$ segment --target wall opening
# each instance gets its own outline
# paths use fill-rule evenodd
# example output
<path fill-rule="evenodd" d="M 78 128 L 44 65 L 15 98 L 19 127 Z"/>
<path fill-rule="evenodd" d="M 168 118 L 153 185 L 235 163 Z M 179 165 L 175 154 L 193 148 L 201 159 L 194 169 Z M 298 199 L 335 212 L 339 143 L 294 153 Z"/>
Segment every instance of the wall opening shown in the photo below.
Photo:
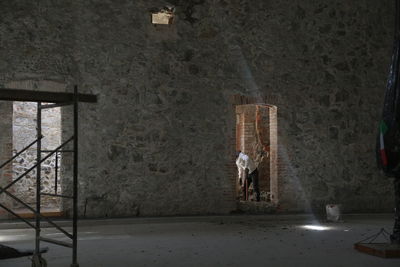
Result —
<path fill-rule="evenodd" d="M 13 133 L 12 142 L 14 154 L 21 150 L 36 139 L 37 132 L 36 131 L 37 102 L 13 102 Z M 61 112 L 60 108 L 42 109 L 42 135 L 44 136 L 42 140 L 42 150 L 52 150 L 61 144 Z M 61 157 L 61 153 L 58 153 L 57 158 L 55 154 L 42 163 L 41 184 L 41 190 L 43 193 L 62 194 L 62 186 L 60 177 Z M 36 169 L 34 169 L 12 187 L 12 190 L 15 195 L 26 203 L 34 207 L 36 203 Z M 36 163 L 36 145 L 34 145 L 14 160 L 12 166 L 13 172 L 13 179 L 17 178 Z M 62 203 L 60 198 L 49 196 L 42 196 L 42 204 L 43 212 L 61 212 Z M 13 208 L 17 213 L 24 214 L 26 211 L 20 203 L 14 201 Z M 49 153 L 43 152 L 42 157 Z"/>
<path fill-rule="evenodd" d="M 258 167 L 259 175 L 260 201 L 267 202 L 277 203 L 277 155 L 277 107 L 265 104 L 246 104 L 244 105 L 236 105 L 236 151 L 241 151 L 250 156 L 255 162 Z M 243 193 L 238 183 L 236 183 L 237 200 L 244 200 Z M 252 185 L 249 188 L 249 201 L 255 201 L 255 194 L 252 194 L 253 190 Z"/>

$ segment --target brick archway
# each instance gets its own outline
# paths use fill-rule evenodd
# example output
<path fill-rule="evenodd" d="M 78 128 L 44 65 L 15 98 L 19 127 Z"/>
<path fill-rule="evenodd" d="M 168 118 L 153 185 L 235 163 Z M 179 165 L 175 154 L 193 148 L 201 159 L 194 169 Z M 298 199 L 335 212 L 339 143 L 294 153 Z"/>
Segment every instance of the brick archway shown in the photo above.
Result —
<path fill-rule="evenodd" d="M 239 95 L 234 95 L 231 99 L 232 114 L 235 114 L 235 122 L 232 131 L 234 134 L 231 141 L 232 147 L 235 151 L 241 150 L 251 154 L 254 147 L 254 131 L 251 130 L 252 125 L 257 124 L 264 124 L 260 126 L 264 135 L 260 138 L 265 140 L 264 141 L 260 140 L 263 146 L 268 146 L 269 157 L 260 164 L 261 173 L 264 172 L 262 178 L 260 175 L 260 187 L 268 190 L 269 198 L 272 204 L 277 205 L 279 201 L 278 180 L 278 134 L 277 111 L 277 107 L 273 105 L 268 104 L 268 99 L 264 97 L 260 102 L 260 98 L 250 97 Z M 237 184 L 237 174 L 236 165 L 232 163 L 232 170 L 229 172 L 233 174 L 233 180 L 236 188 Z M 260 121 L 260 113 L 265 118 Z M 237 188 L 234 189 L 237 193 Z"/>

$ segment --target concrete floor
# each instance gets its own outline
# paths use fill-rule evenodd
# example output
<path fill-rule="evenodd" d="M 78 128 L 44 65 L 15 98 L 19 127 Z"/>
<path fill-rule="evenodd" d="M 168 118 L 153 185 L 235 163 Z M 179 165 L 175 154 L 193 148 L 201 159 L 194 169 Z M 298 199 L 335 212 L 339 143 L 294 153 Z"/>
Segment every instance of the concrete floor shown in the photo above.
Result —
<path fill-rule="evenodd" d="M 267 215 L 251 216 L 232 216 L 182 217 L 120 219 L 80 222 L 79 261 L 81 267 L 89 267 L 175 266 L 195 267 L 208 266 L 308 266 L 336 266 L 366 267 L 371 266 L 400 267 L 400 259 L 385 259 L 363 254 L 353 249 L 353 244 L 379 231 L 383 227 L 390 231 L 393 223 L 391 215 L 346 215 L 343 223 L 319 223 L 310 215 Z M 4 223 L 0 224 L 0 243 L 19 248 L 32 248 L 34 232 L 29 229 L 24 229 L 21 223 Z M 45 244 L 51 248 L 44 256 L 48 262 L 48 267 L 62 267 L 71 265 L 71 249 Z M 15 267 L 31 266 L 29 257 L 0 261 L 0 266 Z M 53 229 L 44 229 L 43 233 L 46 237 L 67 240 Z M 322 230 L 315 230 L 304 228 L 308 225 L 315 225 L 327 227 Z"/>

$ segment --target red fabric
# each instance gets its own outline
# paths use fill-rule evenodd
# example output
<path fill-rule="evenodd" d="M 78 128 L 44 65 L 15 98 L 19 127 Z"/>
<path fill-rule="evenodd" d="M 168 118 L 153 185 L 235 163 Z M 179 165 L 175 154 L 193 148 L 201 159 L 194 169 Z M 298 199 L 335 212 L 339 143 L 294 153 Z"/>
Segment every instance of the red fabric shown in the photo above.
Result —
<path fill-rule="evenodd" d="M 386 153 L 384 149 L 381 149 L 380 151 L 382 163 L 384 166 L 387 166 L 388 164 Z"/>

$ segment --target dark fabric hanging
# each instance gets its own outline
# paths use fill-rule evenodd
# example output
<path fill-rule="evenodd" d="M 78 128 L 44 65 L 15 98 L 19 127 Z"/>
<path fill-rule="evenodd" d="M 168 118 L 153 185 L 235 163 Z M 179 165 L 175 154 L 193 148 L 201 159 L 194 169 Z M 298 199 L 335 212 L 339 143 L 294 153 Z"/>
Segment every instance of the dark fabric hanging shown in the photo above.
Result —
<path fill-rule="evenodd" d="M 400 60 L 399 56 L 400 48 L 400 35 L 399 31 L 400 27 L 399 11 L 399 1 L 395 0 L 396 5 L 395 12 L 395 35 L 393 48 L 393 52 L 386 89 L 385 94 L 382 118 L 379 127 L 379 133 L 377 139 L 377 157 L 378 167 L 383 170 L 387 176 L 396 177 L 400 177 L 400 126 L 399 128 L 400 120 L 400 93 L 399 72 Z"/>

